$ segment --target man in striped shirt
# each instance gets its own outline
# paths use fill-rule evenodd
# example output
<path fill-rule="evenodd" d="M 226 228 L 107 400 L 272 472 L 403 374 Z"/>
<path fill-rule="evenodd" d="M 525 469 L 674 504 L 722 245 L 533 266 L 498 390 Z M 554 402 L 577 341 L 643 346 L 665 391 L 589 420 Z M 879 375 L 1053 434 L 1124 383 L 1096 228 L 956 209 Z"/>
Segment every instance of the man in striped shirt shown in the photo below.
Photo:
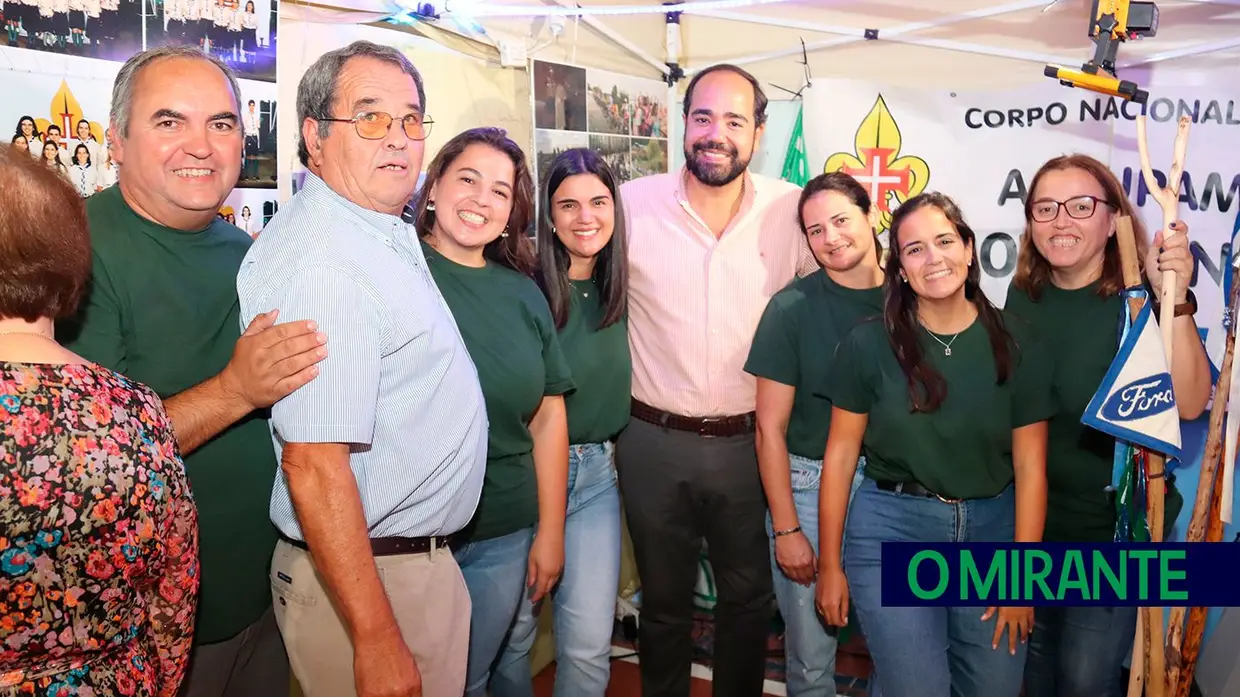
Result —
<path fill-rule="evenodd" d="M 312 388 L 300 391 L 273 406 L 272 435 L 283 464 L 271 500 L 271 518 L 283 535 L 271 563 L 277 617 L 294 671 L 307 697 L 346 697 L 350 695 L 461 695 L 464 689 L 471 603 L 450 545 L 450 536 L 469 523 L 479 500 L 485 464 L 488 426 L 479 379 L 453 318 L 430 275 L 414 229 L 399 218 L 416 185 L 430 121 L 424 113 L 425 96 L 421 75 L 400 51 L 363 41 L 323 55 L 303 76 L 298 91 L 299 157 L 308 170 L 303 188 L 268 224 L 248 255 L 237 280 L 243 319 L 268 306 L 277 308 L 283 321 L 312 316 L 331 341 Z"/>
<path fill-rule="evenodd" d="M 692 599 L 703 537 L 717 584 L 713 694 L 758 697 L 763 691 L 768 626 L 773 614 L 773 590 L 765 521 L 766 504 L 757 464 L 754 435 L 756 382 L 743 368 L 756 327 L 770 297 L 789 282 L 818 268 L 797 223 L 798 186 L 747 172 L 763 131 L 767 101 L 755 78 L 736 66 L 718 65 L 701 72 L 689 83 L 684 102 L 685 167 L 679 172 L 649 176 L 626 183 L 620 188 L 627 219 L 630 272 L 629 336 L 633 361 L 633 420 L 617 442 L 617 469 L 642 587 L 642 612 L 639 624 L 643 694 L 647 697 L 687 697 L 692 656 Z"/>

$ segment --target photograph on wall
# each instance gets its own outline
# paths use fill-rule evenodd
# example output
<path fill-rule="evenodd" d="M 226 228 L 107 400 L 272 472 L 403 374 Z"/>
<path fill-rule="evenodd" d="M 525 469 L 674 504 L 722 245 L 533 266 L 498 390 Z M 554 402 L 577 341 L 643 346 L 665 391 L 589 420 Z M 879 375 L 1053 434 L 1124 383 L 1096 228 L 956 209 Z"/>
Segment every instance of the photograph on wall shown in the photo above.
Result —
<path fill-rule="evenodd" d="M 276 78 L 276 36 L 278 0 L 150 0 L 157 3 L 157 9 L 147 17 L 147 47 L 165 46 L 196 45 L 227 63 L 243 78 L 274 82 Z"/>
<path fill-rule="evenodd" d="M 143 32 L 144 16 L 151 16 L 155 10 L 151 0 L 10 0 L 0 4 L 5 32 L 0 37 L 4 46 L 122 62 L 143 49 Z"/>
<path fill-rule="evenodd" d="M 261 232 L 278 210 L 278 200 L 275 191 L 257 189 L 235 188 L 218 210 L 218 216 L 241 229 L 256 239 Z"/>
<path fill-rule="evenodd" d="M 0 128 L 5 128 L 7 143 L 27 148 L 32 156 L 64 175 L 85 198 L 116 183 L 117 170 L 106 147 L 112 84 L 118 65 L 110 62 L 66 56 L 57 61 L 61 70 L 47 73 L 14 70 L 5 74 L 6 98 L 0 101 Z M 10 49 L 1 49 L 8 58 Z"/>
<path fill-rule="evenodd" d="M 623 75 L 611 72 L 532 60 L 530 75 L 533 99 L 535 155 L 531 158 L 535 177 L 540 181 L 553 158 L 564 150 L 580 147 L 587 147 L 603 155 L 620 183 L 642 176 L 667 172 L 669 168 L 667 86 L 659 80 Z"/>
<path fill-rule="evenodd" d="M 277 188 L 277 179 L 276 84 L 250 80 L 240 80 L 242 101 L 241 116 L 244 127 L 243 164 L 237 187 L 245 188 Z"/>
<path fill-rule="evenodd" d="M 545 173 L 555 157 L 567 150 L 577 148 L 585 148 L 590 146 L 590 137 L 586 133 L 566 131 L 538 130 L 535 135 L 536 166 L 537 171 Z"/>
<path fill-rule="evenodd" d="M 645 138 L 635 138 L 630 141 L 631 145 L 630 159 L 632 178 L 636 178 L 658 173 L 664 173 L 668 171 L 668 141 L 663 139 Z"/>
<path fill-rule="evenodd" d="M 587 128 L 587 74 L 585 69 L 572 66 L 534 61 L 532 91 L 534 102 L 534 122 L 536 128 L 585 132 Z"/>

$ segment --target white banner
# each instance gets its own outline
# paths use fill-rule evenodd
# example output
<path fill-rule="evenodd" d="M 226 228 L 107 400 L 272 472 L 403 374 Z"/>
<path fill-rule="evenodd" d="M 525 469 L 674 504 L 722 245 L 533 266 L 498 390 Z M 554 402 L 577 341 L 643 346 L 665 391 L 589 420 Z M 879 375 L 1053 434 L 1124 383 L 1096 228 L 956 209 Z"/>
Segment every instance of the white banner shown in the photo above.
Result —
<path fill-rule="evenodd" d="M 1010 91 L 948 92 L 891 88 L 849 81 L 816 79 L 805 95 L 805 134 L 811 173 L 846 169 L 869 187 L 882 208 L 922 191 L 937 190 L 955 199 L 979 237 L 983 288 L 998 305 L 1003 303 L 1016 260 L 1017 244 L 1024 227 L 1023 204 L 1029 181 L 1045 160 L 1069 152 L 1084 152 L 1110 164 L 1139 210 L 1151 238 L 1162 225 L 1161 210 L 1141 178 L 1134 120 L 1142 105 L 1062 85 L 1048 78 L 1045 82 Z M 1230 72 L 1224 80 L 1203 80 L 1201 75 L 1176 77 L 1177 87 L 1149 87 L 1148 144 L 1153 167 L 1162 179 L 1171 162 L 1176 121 L 1183 113 L 1193 117 L 1178 217 L 1187 222 L 1198 269 L 1192 286 L 1200 304 L 1199 324 L 1206 329 L 1204 318 L 1217 319 L 1222 309 L 1220 260 L 1240 204 L 1240 106 L 1236 97 L 1240 74 Z M 1210 341 L 1214 363 L 1221 359 L 1221 342 Z M 883 233 L 890 215 L 883 215 Z"/>

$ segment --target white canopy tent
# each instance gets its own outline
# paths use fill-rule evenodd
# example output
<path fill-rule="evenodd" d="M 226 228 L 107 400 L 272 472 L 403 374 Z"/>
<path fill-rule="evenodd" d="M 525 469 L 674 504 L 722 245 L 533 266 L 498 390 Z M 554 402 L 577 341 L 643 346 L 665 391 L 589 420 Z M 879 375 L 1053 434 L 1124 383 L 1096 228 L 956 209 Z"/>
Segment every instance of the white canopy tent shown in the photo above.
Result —
<path fill-rule="evenodd" d="M 895 85 L 986 88 L 1044 79 L 1040 64 L 1053 63 L 1079 67 L 1093 52 L 1087 32 L 1091 3 L 1086 0 L 1024 0 L 989 2 L 982 0 L 889 0 L 882 2 L 851 0 L 696 0 L 666 4 L 651 0 L 547 0 L 543 2 L 504 0 L 287 0 L 282 13 L 310 21 L 370 23 L 421 12 L 439 17 L 406 25 L 408 30 L 456 44 L 472 53 L 516 66 L 527 56 L 646 77 L 666 76 L 674 63 L 687 75 L 719 61 L 743 65 L 765 83 L 795 90 L 803 85 L 802 41 L 810 75 L 872 79 Z M 1240 0 L 1164 0 L 1156 3 L 1161 16 L 1156 36 L 1126 43 L 1119 50 L 1118 69 L 1169 62 L 1182 67 L 1240 59 Z"/>

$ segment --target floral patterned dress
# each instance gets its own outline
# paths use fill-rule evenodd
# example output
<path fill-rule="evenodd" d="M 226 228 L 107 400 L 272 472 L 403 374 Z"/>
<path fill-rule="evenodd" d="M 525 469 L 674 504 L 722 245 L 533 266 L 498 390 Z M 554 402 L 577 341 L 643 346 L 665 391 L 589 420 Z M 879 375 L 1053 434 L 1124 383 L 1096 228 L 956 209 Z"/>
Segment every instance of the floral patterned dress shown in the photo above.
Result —
<path fill-rule="evenodd" d="M 182 679 L 190 651 L 199 580 L 197 516 L 184 467 L 161 401 L 149 388 L 96 365 L 57 365 L 0 362 L 0 695 L 108 697 L 119 695 L 173 697 Z"/>

